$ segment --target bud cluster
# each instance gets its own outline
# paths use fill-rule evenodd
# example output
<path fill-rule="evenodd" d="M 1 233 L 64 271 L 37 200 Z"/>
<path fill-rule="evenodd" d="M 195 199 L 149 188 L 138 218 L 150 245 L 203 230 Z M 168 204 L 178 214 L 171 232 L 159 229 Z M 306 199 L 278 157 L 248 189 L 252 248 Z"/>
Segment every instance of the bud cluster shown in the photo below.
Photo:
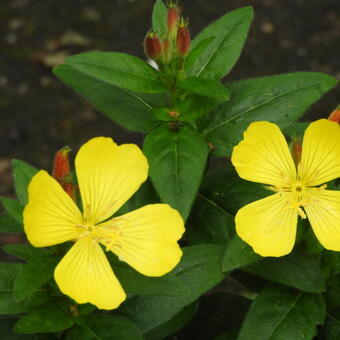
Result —
<path fill-rule="evenodd" d="M 188 54 L 190 50 L 191 39 L 186 20 L 181 15 L 180 9 L 174 2 L 170 2 L 168 6 L 167 19 L 167 28 L 166 32 L 157 32 L 151 31 L 147 33 L 144 42 L 144 52 L 147 57 L 155 61 L 160 65 L 168 65 L 174 60 L 179 59 L 183 60 Z"/>

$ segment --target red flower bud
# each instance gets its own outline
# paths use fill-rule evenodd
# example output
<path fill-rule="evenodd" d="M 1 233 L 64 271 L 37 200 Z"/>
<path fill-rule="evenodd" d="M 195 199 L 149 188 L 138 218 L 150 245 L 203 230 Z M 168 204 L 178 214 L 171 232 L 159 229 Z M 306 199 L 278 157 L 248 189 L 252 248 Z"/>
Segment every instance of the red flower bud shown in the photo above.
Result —
<path fill-rule="evenodd" d="M 190 34 L 185 23 L 181 23 L 177 33 L 177 48 L 178 52 L 181 56 L 185 56 L 189 53 L 190 49 L 191 39 Z"/>
<path fill-rule="evenodd" d="M 174 6 L 175 5 L 170 4 L 167 15 L 167 24 L 170 34 L 176 32 L 179 19 L 179 11 L 178 7 Z"/>
<path fill-rule="evenodd" d="M 340 125 L 340 106 L 337 108 L 329 115 L 328 120 L 339 123 Z"/>
<path fill-rule="evenodd" d="M 302 150 L 302 146 L 301 141 L 297 140 L 296 140 L 293 141 L 292 150 L 292 155 L 294 162 L 296 166 L 298 165 L 301 159 Z"/>
<path fill-rule="evenodd" d="M 146 36 L 144 42 L 144 50 L 145 54 L 148 58 L 156 60 L 160 56 L 162 49 L 160 41 L 155 32 L 149 32 Z"/>
<path fill-rule="evenodd" d="M 75 187 L 72 181 L 72 176 L 70 168 L 69 156 L 68 155 L 71 150 L 69 147 L 64 147 L 55 154 L 53 165 L 52 176 L 59 182 L 62 187 L 68 194 L 72 199 L 75 199 Z"/>

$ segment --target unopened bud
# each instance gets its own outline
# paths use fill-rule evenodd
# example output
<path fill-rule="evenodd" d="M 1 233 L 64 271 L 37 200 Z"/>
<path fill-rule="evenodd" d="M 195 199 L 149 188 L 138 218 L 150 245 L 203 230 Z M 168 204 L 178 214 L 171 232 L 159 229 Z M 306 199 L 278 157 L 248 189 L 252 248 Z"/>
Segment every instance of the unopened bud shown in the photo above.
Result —
<path fill-rule="evenodd" d="M 298 140 L 294 140 L 292 146 L 292 156 L 295 164 L 297 167 L 301 159 L 302 149 L 302 145 L 300 141 Z"/>
<path fill-rule="evenodd" d="M 168 30 L 170 34 L 174 34 L 177 30 L 177 27 L 179 19 L 179 11 L 178 7 L 170 3 L 167 15 L 167 22 Z"/>
<path fill-rule="evenodd" d="M 172 49 L 171 45 L 170 40 L 166 38 L 162 42 L 162 60 L 164 64 L 166 64 L 170 62 L 172 58 Z"/>
<path fill-rule="evenodd" d="M 328 120 L 339 123 L 340 125 L 340 106 L 338 107 L 329 115 Z"/>
<path fill-rule="evenodd" d="M 72 176 L 70 168 L 69 156 L 68 155 L 71 150 L 69 147 L 64 147 L 55 154 L 53 165 L 52 176 L 57 180 L 68 195 L 73 199 L 75 199 L 75 187 L 72 181 Z"/>
<path fill-rule="evenodd" d="M 156 33 L 152 32 L 149 32 L 146 36 L 144 42 L 144 51 L 146 56 L 151 59 L 156 60 L 158 59 L 161 53 L 162 49 L 162 47 L 159 39 Z"/>
<path fill-rule="evenodd" d="M 178 52 L 181 56 L 185 56 L 189 53 L 190 49 L 191 39 L 190 34 L 187 28 L 187 26 L 182 20 L 182 22 L 179 27 L 177 34 L 177 48 Z"/>
<path fill-rule="evenodd" d="M 169 111 L 168 114 L 170 118 L 174 119 L 178 119 L 179 115 L 179 114 L 178 112 L 173 110 L 174 111 Z"/>

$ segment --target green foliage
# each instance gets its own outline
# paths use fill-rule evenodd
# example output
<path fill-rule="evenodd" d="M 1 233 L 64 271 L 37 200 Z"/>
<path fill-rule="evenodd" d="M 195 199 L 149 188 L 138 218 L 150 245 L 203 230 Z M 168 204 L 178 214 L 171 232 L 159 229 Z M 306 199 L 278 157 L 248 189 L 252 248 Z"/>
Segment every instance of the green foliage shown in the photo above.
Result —
<path fill-rule="evenodd" d="M 270 121 L 276 123 L 290 140 L 301 139 L 308 124 L 297 122 L 311 105 L 337 84 L 336 79 L 323 74 L 303 72 L 248 79 L 222 84 L 220 79 L 228 74 L 241 54 L 253 16 L 252 7 L 240 8 L 224 15 L 204 29 L 193 39 L 190 53 L 186 56 L 180 53 L 167 28 L 167 7 L 162 0 L 156 0 L 152 15 L 152 25 L 163 46 L 157 69 L 137 57 L 115 52 L 88 52 L 68 57 L 65 63 L 54 68 L 54 72 L 63 82 L 88 100 L 113 121 L 130 130 L 145 133 L 143 150 L 148 160 L 150 179 L 117 211 L 117 216 L 150 204 L 164 202 L 178 210 L 186 222 L 186 231 L 182 240 L 183 258 L 172 271 L 161 277 L 149 277 L 142 275 L 107 251 L 107 256 L 114 272 L 127 294 L 127 300 L 115 311 L 101 311 L 89 303 L 79 305 L 61 293 L 53 278 L 54 268 L 69 248 L 69 244 L 37 249 L 27 243 L 6 245 L 1 248 L 22 263 L 0 263 L 0 332 L 3 339 L 120 340 L 156 340 L 173 336 L 182 339 L 248 340 L 311 339 L 317 335 L 323 339 L 337 339 L 340 335 L 340 257 L 338 253 L 323 250 L 306 223 L 300 225 L 295 248 L 291 254 L 279 258 L 261 257 L 235 233 L 234 216 L 242 206 L 273 194 L 264 184 L 254 183 L 240 179 L 228 158 L 248 126 L 255 121 Z M 4 211 L 0 218 L 0 232 L 23 232 L 23 210 L 28 200 L 28 186 L 37 169 L 20 160 L 13 160 L 13 175 L 17 199 L 0 198 Z M 331 190 L 340 190 L 340 182 L 333 181 L 330 185 Z M 168 38 L 168 51 L 163 50 Z"/>
<path fill-rule="evenodd" d="M 199 187 L 206 163 L 207 155 L 207 146 L 201 136 L 193 129 L 188 126 L 181 127 L 177 130 L 172 130 L 166 125 L 160 125 L 149 133 L 145 138 L 143 150 L 149 161 L 149 175 L 153 183 L 163 202 L 169 204 L 180 212 L 183 218 L 186 219 L 190 211 L 191 206 Z"/>
<path fill-rule="evenodd" d="M 193 50 L 197 56 L 195 60 L 190 62 L 189 66 L 186 70 L 189 76 L 198 76 L 218 80 L 225 76 L 231 69 L 234 65 L 239 57 L 245 41 L 253 16 L 253 11 L 251 7 L 245 7 L 226 14 L 208 26 L 193 40 L 192 45 Z M 204 41 L 205 48 L 199 47 L 203 50 L 199 55 L 195 48 Z M 207 43 L 207 39 L 214 38 L 211 42 Z"/>
<path fill-rule="evenodd" d="M 55 299 L 54 301 L 46 304 L 37 308 L 30 313 L 23 316 L 18 320 L 14 326 L 14 332 L 21 334 L 48 333 L 59 332 L 69 328 L 74 324 L 69 308 L 69 304 L 61 299 Z"/>
<path fill-rule="evenodd" d="M 16 194 L 18 198 L 21 205 L 25 205 L 27 203 L 28 189 L 28 185 L 32 177 L 39 171 L 27 163 L 23 161 L 14 159 L 12 162 L 13 170 L 13 175 L 15 187 Z"/>
<path fill-rule="evenodd" d="M 152 26 L 154 31 L 161 34 L 165 32 L 166 31 L 167 21 L 166 22 L 167 14 L 167 8 L 164 4 L 162 0 L 157 0 L 155 3 L 152 14 Z"/>
<path fill-rule="evenodd" d="M 225 246 L 230 241 L 234 233 L 234 217 L 231 215 L 221 207 L 211 200 L 199 193 L 193 207 L 192 212 L 186 226 L 186 236 L 190 241 L 191 244 L 215 244 Z"/>
<path fill-rule="evenodd" d="M 247 315 L 243 324 L 237 340 L 245 340 L 252 339 L 256 340 L 293 339 L 312 339 L 316 334 L 316 326 L 324 323 L 325 315 L 325 305 L 321 295 L 304 293 L 279 286 L 270 285 L 261 292 L 254 301 Z"/>
<path fill-rule="evenodd" d="M 54 269 L 57 264 L 59 260 L 56 257 L 46 256 L 34 256 L 28 260 L 16 277 L 14 283 L 14 297 L 19 301 L 28 297 L 29 297 L 42 286 L 50 280 L 53 276 Z"/>
<path fill-rule="evenodd" d="M 85 319 L 85 324 L 81 326 L 77 326 L 68 333 L 67 340 L 76 340 L 80 339 L 85 340 L 129 340 L 131 339 L 142 340 L 143 338 L 140 332 L 134 323 L 121 316 L 111 315 L 95 315 Z"/>
<path fill-rule="evenodd" d="M 184 254 L 182 260 L 175 270 L 176 275 L 182 280 L 187 288 L 187 293 L 183 296 L 179 297 L 157 296 L 144 297 L 142 296 L 137 296 L 130 299 L 121 307 L 121 312 L 138 325 L 142 332 L 146 333 L 159 326 L 167 322 L 182 310 L 183 307 L 195 301 L 201 295 L 213 287 L 223 279 L 224 275 L 221 271 L 222 248 L 218 246 L 208 245 L 199 245 L 190 247 L 183 248 Z"/>
<path fill-rule="evenodd" d="M 271 121 L 283 128 L 288 126 L 301 117 L 309 107 L 323 95 L 335 86 L 337 82 L 334 78 L 320 73 L 312 73 L 300 72 L 295 73 L 259 78 L 247 79 L 228 84 L 231 94 L 230 100 L 209 113 L 199 121 L 199 127 L 208 142 L 212 143 L 214 147 L 214 154 L 217 156 L 229 156 L 234 146 L 241 140 L 243 132 L 251 122 L 261 120 Z"/>
<path fill-rule="evenodd" d="M 244 242 L 236 235 L 234 237 L 227 245 L 222 264 L 222 270 L 226 272 L 239 268 L 254 262 L 259 261 L 262 257 L 256 254 L 249 245 Z"/>
<path fill-rule="evenodd" d="M 273 282 L 276 282 L 296 288 L 306 292 L 317 293 L 325 292 L 325 281 L 319 266 L 319 260 L 314 256 L 305 254 L 298 252 L 294 252 L 286 256 L 278 258 L 265 258 L 251 265 L 247 266 L 247 271 L 260 276 Z"/>

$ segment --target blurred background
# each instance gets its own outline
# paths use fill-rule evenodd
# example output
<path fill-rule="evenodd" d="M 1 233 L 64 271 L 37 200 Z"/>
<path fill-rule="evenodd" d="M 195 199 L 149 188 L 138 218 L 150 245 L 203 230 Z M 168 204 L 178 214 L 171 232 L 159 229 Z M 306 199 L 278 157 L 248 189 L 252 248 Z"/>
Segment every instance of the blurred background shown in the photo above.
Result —
<path fill-rule="evenodd" d="M 0 10 L 0 195 L 12 197 L 13 189 L 10 160 L 16 158 L 24 160 L 39 168 L 50 170 L 54 153 L 63 146 L 69 145 L 76 151 L 80 145 L 92 137 L 100 135 L 111 136 L 118 142 L 142 142 L 140 134 L 130 133 L 114 124 L 56 78 L 50 69 L 69 55 L 90 50 L 120 51 L 144 58 L 142 44 L 146 31 L 151 27 L 151 13 L 154 0 L 2 0 Z M 340 0 L 333 0 L 181 0 L 184 15 L 190 17 L 190 29 L 193 36 L 213 20 L 230 10 L 251 4 L 255 11 L 255 17 L 245 48 L 237 65 L 227 77 L 226 81 L 296 71 L 317 71 L 326 73 L 340 79 Z M 340 92 L 339 87 L 328 94 L 307 113 L 306 119 L 327 116 L 340 102 Z"/>

